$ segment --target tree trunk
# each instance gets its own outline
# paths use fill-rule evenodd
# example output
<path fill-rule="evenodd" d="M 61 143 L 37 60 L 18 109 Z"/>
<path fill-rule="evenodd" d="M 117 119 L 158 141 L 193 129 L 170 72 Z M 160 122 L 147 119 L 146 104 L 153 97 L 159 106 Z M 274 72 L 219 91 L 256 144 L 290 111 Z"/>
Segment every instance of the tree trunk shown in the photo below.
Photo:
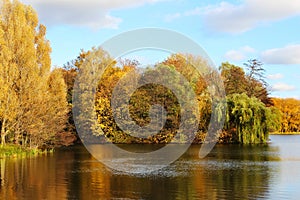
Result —
<path fill-rule="evenodd" d="M 1 134 L 1 146 L 3 147 L 6 143 L 5 139 L 5 135 L 3 134 Z"/>
<path fill-rule="evenodd" d="M 6 135 L 5 127 L 6 123 L 6 119 L 4 119 L 2 123 L 1 132 L 1 144 L 3 147 L 6 143 L 6 137 L 5 139 Z"/>

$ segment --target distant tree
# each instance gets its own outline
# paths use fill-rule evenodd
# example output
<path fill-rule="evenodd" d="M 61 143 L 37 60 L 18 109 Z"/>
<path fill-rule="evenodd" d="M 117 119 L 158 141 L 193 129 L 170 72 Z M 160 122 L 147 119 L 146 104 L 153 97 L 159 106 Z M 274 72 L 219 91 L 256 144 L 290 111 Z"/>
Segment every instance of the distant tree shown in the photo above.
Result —
<path fill-rule="evenodd" d="M 279 131 L 282 132 L 300 132 L 300 100 L 295 99 L 291 98 L 284 99 L 280 98 L 272 98 L 273 103 L 274 101 L 274 106 L 279 109 L 279 110 L 281 114 L 281 123 Z"/>
<path fill-rule="evenodd" d="M 216 81 L 220 81 L 218 76 L 211 68 L 205 59 L 204 60 L 201 56 L 197 56 L 189 54 L 173 54 L 164 61 L 162 63 L 165 65 L 172 67 L 186 78 L 189 83 L 193 88 L 198 100 L 198 107 L 200 114 L 200 118 L 198 134 L 196 136 L 195 142 L 203 142 L 211 119 L 213 98 L 218 98 L 217 95 L 212 95 L 208 89 L 208 85 L 212 83 L 216 86 Z"/>
<path fill-rule="evenodd" d="M 206 77 L 210 72 L 208 65 L 204 59 L 199 56 L 195 56 L 188 54 L 184 54 L 176 53 L 178 54 L 173 54 L 164 61 L 161 63 L 168 66 L 173 67 L 188 80 L 191 85 L 194 89 L 196 93 L 196 94 L 200 94 L 204 92 L 207 88 L 207 83 L 205 80 Z"/>
<path fill-rule="evenodd" d="M 223 78 L 225 89 L 227 95 L 234 94 L 239 94 L 246 93 L 250 97 L 256 97 L 266 105 L 268 106 L 272 106 L 272 102 L 269 96 L 268 86 L 265 81 L 263 65 L 261 62 L 255 59 L 253 59 L 248 61 L 248 62 L 244 64 L 247 70 L 247 75 L 241 67 L 233 65 L 227 62 L 220 65 L 221 75 Z"/>
<path fill-rule="evenodd" d="M 247 89 L 247 93 L 250 97 L 254 96 L 259 99 L 268 106 L 272 106 L 272 102 L 271 100 L 268 96 L 269 94 L 267 81 L 266 83 L 265 78 L 265 70 L 263 67 L 263 63 L 260 61 L 256 59 L 251 59 L 244 63 L 244 65 L 248 71 L 247 75 L 248 85 Z"/>
<path fill-rule="evenodd" d="M 177 100 L 173 93 L 168 89 L 162 86 L 153 84 L 147 84 L 136 90 L 132 95 L 130 99 L 129 108 L 130 115 L 133 121 L 140 126 L 144 126 L 150 123 L 149 112 L 149 108 L 154 104 L 160 104 L 166 109 L 167 113 L 166 123 L 163 128 L 158 134 L 144 138 L 137 138 L 130 135 L 120 129 L 115 122 L 112 112 L 111 104 L 112 92 L 122 77 L 130 71 L 135 70 L 139 63 L 134 60 L 122 60 L 116 63 L 106 52 L 101 49 L 92 49 L 89 54 L 86 61 L 80 67 L 81 76 L 76 78 L 85 82 L 91 78 L 89 73 L 84 70 L 91 68 L 91 64 L 101 67 L 108 66 L 102 75 L 98 83 L 98 87 L 96 92 L 95 107 L 90 109 L 89 113 L 96 112 L 98 126 L 102 129 L 99 133 L 97 127 L 92 127 L 95 122 L 83 121 L 89 118 L 85 115 L 79 115 L 78 119 L 83 120 L 82 127 L 94 132 L 98 136 L 104 136 L 111 141 L 117 143 L 166 143 L 171 141 L 175 134 L 180 122 L 180 108 Z M 181 55 L 172 55 L 172 56 L 162 63 L 145 69 L 143 72 L 144 79 L 150 78 L 150 83 L 155 75 L 151 74 L 160 72 L 163 74 L 166 70 L 170 73 L 177 71 L 184 75 L 194 88 L 199 100 L 199 108 L 203 119 L 199 125 L 200 130 L 205 132 L 209 123 L 211 111 L 211 97 L 208 92 L 206 87 L 206 83 L 193 66 L 194 64 L 204 65 L 203 68 L 207 70 L 206 74 L 202 74 L 205 78 L 209 77 L 209 71 L 205 61 L 193 56 L 188 56 L 189 62 L 186 62 Z M 84 105 L 88 102 L 93 101 L 92 99 L 82 101 L 87 95 L 81 94 L 78 100 L 79 105 Z M 85 88 L 84 83 L 75 87 Z M 134 122 L 128 119 L 128 127 Z M 190 138 L 181 138 L 182 143 Z M 129 105 L 119 105 L 120 109 Z M 87 134 L 85 139 L 88 140 Z"/>
<path fill-rule="evenodd" d="M 77 58 L 65 64 L 62 69 L 62 72 L 65 83 L 67 87 L 67 92 L 68 112 L 68 119 L 66 125 L 66 132 L 73 133 L 77 133 L 74 120 L 73 118 L 73 114 L 72 110 L 73 106 L 72 102 L 73 94 L 74 83 L 82 64 L 85 60 L 89 53 L 89 51 L 85 52 L 86 51 L 82 50 L 81 51 Z"/>
<path fill-rule="evenodd" d="M 226 94 L 228 95 L 236 93 L 240 94 L 248 92 L 247 91 L 247 86 L 248 88 L 247 81 L 244 70 L 240 67 L 231 64 L 227 62 L 222 64 L 220 68 L 221 72 L 221 75 L 223 78 Z"/>
<path fill-rule="evenodd" d="M 139 63 L 135 61 L 125 60 L 117 62 L 112 59 L 107 52 L 100 48 L 93 48 L 89 53 L 84 62 L 77 68 L 80 73 L 78 79 L 81 84 L 76 85 L 77 89 L 81 89 L 82 93 L 75 104 L 87 109 L 82 112 L 77 109 L 78 119 L 82 122 L 80 125 L 83 133 L 92 131 L 98 138 L 103 138 L 102 136 L 115 143 L 168 143 L 173 139 L 180 123 L 180 106 L 176 97 L 172 92 L 163 86 L 152 84 L 146 84 L 139 88 L 132 94 L 128 105 L 122 105 L 120 99 L 114 99 L 116 103 L 120 103 L 118 109 L 122 110 L 129 106 L 130 117 L 134 120 L 128 119 L 128 127 L 135 123 L 142 127 L 150 123 L 149 112 L 150 107 L 155 104 L 161 104 L 167 112 L 167 118 L 164 126 L 158 134 L 143 138 L 134 137 L 120 129 L 116 123 L 112 112 L 111 101 L 113 90 L 126 73 L 133 71 L 132 80 L 135 80 L 134 75 L 139 76 L 139 72 L 134 71 Z M 255 73 L 246 75 L 242 68 L 224 62 L 221 67 L 222 75 L 227 93 L 228 109 L 224 133 L 230 135 L 230 139 L 225 141 L 244 143 L 264 143 L 268 141 L 268 133 L 278 129 L 280 117 L 278 109 L 271 107 L 266 107 L 262 100 L 250 95 L 248 91 L 251 83 L 261 83 L 257 79 L 253 78 Z M 200 114 L 200 120 L 195 142 L 202 142 L 207 131 L 212 115 L 212 106 L 218 107 L 218 115 L 214 116 L 219 120 L 222 108 L 220 105 L 212 105 L 215 99 L 213 90 L 208 88 L 209 83 L 216 81 L 216 75 L 208 66 L 207 62 L 200 57 L 190 55 L 174 54 L 161 63 L 155 65 L 144 69 L 143 74 L 143 78 L 150 81 L 156 76 L 155 73 L 158 72 L 165 74 L 166 70 L 171 73 L 176 71 L 183 75 L 193 88 L 197 97 Z M 95 98 L 90 98 L 91 91 L 85 89 L 91 84 L 98 85 Z M 95 79 L 93 74 L 102 73 L 100 80 Z M 185 138 L 180 138 L 180 142 L 185 142 L 189 140 L 189 135 Z M 96 119 L 90 120 L 93 113 L 96 114 Z M 84 140 L 88 140 L 88 135 L 84 135 Z M 179 86 L 178 90 L 185 90 Z M 85 69 L 94 69 L 92 72 Z M 192 119 L 191 121 L 184 123 L 192 123 Z M 253 82 L 248 80 L 256 80 Z M 125 87 L 123 91 L 127 91 Z M 122 115 L 121 111 L 118 115 Z"/>
<path fill-rule="evenodd" d="M 255 79 L 260 81 L 266 85 L 268 85 L 267 84 L 264 79 L 265 79 L 264 72 L 265 74 L 265 69 L 263 67 L 263 63 L 260 61 L 256 59 L 251 59 L 244 63 L 244 65 L 248 71 L 248 75 L 247 73 L 249 79 Z"/>
<path fill-rule="evenodd" d="M 106 110 L 109 109 L 110 101 L 106 101 L 111 99 L 106 96 L 112 94 L 107 91 L 114 89 L 111 87 L 104 88 L 100 90 L 97 86 L 99 84 L 110 84 L 109 81 L 98 80 L 99 77 L 94 75 L 99 74 L 106 72 L 105 68 L 112 66 L 114 66 L 116 62 L 113 60 L 107 52 L 100 48 L 94 48 L 90 50 L 84 59 L 86 59 L 85 61 L 79 59 L 80 63 L 77 67 L 78 69 L 78 73 L 76 77 L 76 81 L 74 87 L 76 94 L 72 99 L 73 99 L 72 105 L 73 109 L 74 119 L 79 122 L 76 127 L 78 132 L 82 133 L 81 138 L 84 142 L 88 141 L 92 134 L 97 135 L 104 135 L 102 131 L 99 131 L 99 125 L 101 129 L 102 128 L 98 121 L 94 116 L 98 111 L 98 103 L 100 100 L 99 107 L 102 112 L 102 108 Z M 106 95 L 105 98 L 99 100 L 98 96 L 98 92 L 101 92 Z M 109 113 L 105 113 L 109 123 L 112 123 Z M 110 79 L 116 79 L 116 77 L 111 74 L 107 77 Z M 93 94 L 97 94 L 95 98 L 93 98 Z"/>

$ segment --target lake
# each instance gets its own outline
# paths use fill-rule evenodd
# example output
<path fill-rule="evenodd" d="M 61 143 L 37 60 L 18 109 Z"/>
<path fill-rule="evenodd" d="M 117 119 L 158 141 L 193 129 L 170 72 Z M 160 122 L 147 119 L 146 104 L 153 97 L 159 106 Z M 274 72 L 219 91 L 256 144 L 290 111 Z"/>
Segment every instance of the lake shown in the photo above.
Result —
<path fill-rule="evenodd" d="M 1 174 L 0 191 L 0 199 L 167 199 L 276 199 L 297 199 L 300 195 L 300 135 L 283 136 L 275 135 L 271 137 L 272 144 L 265 145 L 216 145 L 212 152 L 202 160 L 198 158 L 200 145 L 192 145 L 185 154 L 169 166 L 157 171 L 149 173 L 131 174 L 110 170 L 91 156 L 84 146 L 77 146 L 58 149 L 52 154 L 29 158 L 14 158 L 0 159 Z M 130 148 L 153 148 L 149 145 L 136 145 Z M 126 159 L 119 164 L 126 166 Z"/>

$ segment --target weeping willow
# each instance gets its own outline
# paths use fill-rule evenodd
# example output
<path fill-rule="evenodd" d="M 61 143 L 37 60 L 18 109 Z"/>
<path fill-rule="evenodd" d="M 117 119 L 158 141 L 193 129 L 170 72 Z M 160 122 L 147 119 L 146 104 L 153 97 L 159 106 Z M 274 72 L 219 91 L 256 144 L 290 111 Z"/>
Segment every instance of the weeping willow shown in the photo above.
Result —
<path fill-rule="evenodd" d="M 249 97 L 245 94 L 234 94 L 227 97 L 227 117 L 225 125 L 225 130 L 233 132 L 232 141 L 245 144 L 258 143 L 266 143 L 269 139 L 269 132 L 276 127 L 279 116 L 278 117 L 278 112 L 274 112 L 271 110 L 275 108 L 266 107 L 261 101 L 254 97 Z"/>

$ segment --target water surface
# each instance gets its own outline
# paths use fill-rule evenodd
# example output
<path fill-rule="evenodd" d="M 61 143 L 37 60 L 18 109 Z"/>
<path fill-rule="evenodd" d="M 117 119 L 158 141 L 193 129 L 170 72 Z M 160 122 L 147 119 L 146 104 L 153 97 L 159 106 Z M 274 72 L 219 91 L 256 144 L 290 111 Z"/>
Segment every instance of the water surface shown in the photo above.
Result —
<path fill-rule="evenodd" d="M 130 199 L 248 199 L 297 199 L 300 195 L 300 136 L 293 135 L 289 136 L 271 136 L 272 143 L 268 145 L 216 145 L 212 152 L 204 159 L 198 159 L 200 145 L 192 145 L 184 155 L 169 166 L 157 171 L 150 173 L 131 174 L 110 170 L 91 156 L 83 146 L 78 146 L 58 149 L 51 155 L 28 158 L 18 158 L 0 159 L 1 172 L 0 199 Z M 157 149 L 157 146 L 146 145 L 135 145 L 127 148 L 138 150 L 143 149 Z M 129 162 L 125 159 L 116 161 L 122 166 L 127 167 Z"/>

